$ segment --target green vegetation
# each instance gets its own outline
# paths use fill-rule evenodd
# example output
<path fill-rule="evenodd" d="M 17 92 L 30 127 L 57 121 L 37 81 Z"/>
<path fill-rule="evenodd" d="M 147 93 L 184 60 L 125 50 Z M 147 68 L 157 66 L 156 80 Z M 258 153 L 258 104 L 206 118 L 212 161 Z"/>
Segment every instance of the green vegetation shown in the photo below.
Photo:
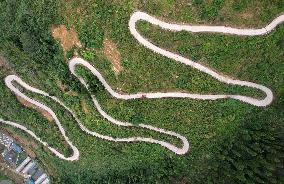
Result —
<path fill-rule="evenodd" d="M 215 34 L 193 34 L 185 32 L 169 32 L 142 22 L 137 25 L 140 32 L 155 44 L 207 65 L 229 76 L 262 84 L 272 89 L 275 96 L 273 104 L 265 108 L 259 108 L 230 99 L 215 101 L 200 101 L 188 99 L 167 99 L 153 100 L 145 99 L 126 101 L 113 99 L 86 70 L 79 68 L 79 74 L 88 81 L 103 109 L 115 118 L 135 124 L 143 123 L 178 132 L 183 135 L 191 142 L 191 152 L 184 156 L 178 156 L 159 146 L 142 143 L 127 144 L 107 142 L 87 135 L 81 131 L 71 116 L 58 105 L 46 98 L 24 91 L 29 96 L 34 97 L 52 108 L 58 115 L 69 137 L 81 152 L 80 160 L 75 163 L 61 161 L 40 145 L 31 148 L 36 152 L 41 163 L 48 168 L 54 183 L 172 183 L 176 182 L 195 183 L 283 183 L 283 134 L 284 54 L 284 28 L 283 24 L 271 33 L 262 37 L 243 37 Z M 241 27 L 262 27 L 284 10 L 284 0 L 254 0 L 250 1 L 224 0 L 210 0 L 177 1 L 163 0 L 151 1 L 71 0 L 45 0 L 41 1 L 23 0 L 2 0 L 0 4 L 0 79 L 0 117 L 9 120 L 17 121 L 35 132 L 43 139 L 62 152 L 68 154 L 69 152 L 54 124 L 49 122 L 37 111 L 25 108 L 19 104 L 13 94 L 5 87 L 3 79 L 9 74 L 16 73 L 27 83 L 58 97 L 68 105 L 88 128 L 105 135 L 111 135 L 115 137 L 148 136 L 178 142 L 172 138 L 137 128 L 128 129 L 109 124 L 95 111 L 88 93 L 75 77 L 70 74 L 60 44 L 51 37 L 51 26 L 63 24 L 69 27 L 75 27 L 83 46 L 78 53 L 93 64 L 99 70 L 114 89 L 119 88 L 125 93 L 144 91 L 183 91 L 208 94 L 215 93 L 252 94 L 257 97 L 263 96 L 258 91 L 225 85 L 200 72 L 153 53 L 135 41 L 128 30 L 128 21 L 132 12 L 138 9 L 172 22 L 181 22 L 193 24 L 231 25 Z M 117 44 L 121 57 L 122 72 L 116 76 L 111 69 L 111 63 L 99 52 L 102 47 L 102 40 L 106 37 Z M 18 130 L 7 127 L 26 139 L 31 138 Z M 67 58 L 71 58 L 76 47 L 67 52 Z M 85 112 L 82 107 L 83 101 L 90 112 Z M 63 92 L 59 84 L 65 87 Z"/>
<path fill-rule="evenodd" d="M 7 180 L 10 179 L 1 172 L 0 173 L 0 182 L 3 180 Z"/>
<path fill-rule="evenodd" d="M 0 153 L 1 153 L 5 150 L 5 146 L 1 144 L 0 147 Z"/>

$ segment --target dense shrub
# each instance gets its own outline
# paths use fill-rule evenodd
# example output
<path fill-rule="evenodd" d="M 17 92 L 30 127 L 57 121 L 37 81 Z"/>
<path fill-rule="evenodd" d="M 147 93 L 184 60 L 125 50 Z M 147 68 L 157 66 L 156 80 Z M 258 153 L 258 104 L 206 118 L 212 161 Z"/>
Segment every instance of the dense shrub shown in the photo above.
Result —
<path fill-rule="evenodd" d="M 132 167 L 128 170 L 113 171 L 111 170 L 104 174 L 100 175 L 96 175 L 95 171 L 91 170 L 81 170 L 75 174 L 67 173 L 60 178 L 60 183 L 70 183 L 83 184 L 87 183 L 92 184 L 123 184 L 127 183 L 140 184 L 151 184 L 151 183 L 155 184 L 160 183 L 162 184 L 171 183 L 178 180 L 178 178 L 182 172 L 179 169 L 175 168 L 176 164 L 173 157 L 162 154 L 159 163 L 154 163 L 153 165 L 141 164 L 135 167 Z"/>
<path fill-rule="evenodd" d="M 232 133 L 222 138 L 213 159 L 209 163 L 205 174 L 196 178 L 199 183 L 203 183 L 206 181 L 210 183 L 283 183 L 284 175 L 283 177 L 284 170 L 283 166 L 284 162 L 284 124 L 283 126 L 284 116 L 282 108 L 284 104 L 283 98 L 282 102 L 267 110 L 260 112 L 253 112 L 234 133 Z M 276 118 L 275 114 L 278 114 Z"/>

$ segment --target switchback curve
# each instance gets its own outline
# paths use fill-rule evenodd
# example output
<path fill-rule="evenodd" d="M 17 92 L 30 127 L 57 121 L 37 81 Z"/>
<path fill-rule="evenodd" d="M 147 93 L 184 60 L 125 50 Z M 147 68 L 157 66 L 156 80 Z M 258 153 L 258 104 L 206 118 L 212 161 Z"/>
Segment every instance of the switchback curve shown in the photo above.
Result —
<path fill-rule="evenodd" d="M 273 99 L 273 95 L 272 91 L 268 88 L 262 85 L 251 82 L 239 80 L 232 79 L 221 75 L 209 68 L 184 57 L 161 48 L 153 44 L 142 36 L 136 29 L 136 22 L 141 21 L 145 21 L 162 28 L 171 31 L 186 31 L 195 33 L 200 32 L 218 33 L 231 34 L 241 36 L 250 36 L 263 35 L 268 33 L 274 29 L 280 24 L 284 22 L 284 14 L 276 18 L 269 24 L 266 27 L 258 29 L 241 29 L 229 27 L 221 26 L 193 26 L 189 25 L 173 24 L 162 21 L 146 13 L 140 11 L 133 13 L 129 21 L 129 29 L 131 33 L 138 42 L 154 52 L 192 67 L 213 77 L 221 82 L 229 84 L 234 85 L 244 86 L 260 90 L 266 94 L 265 98 L 261 100 L 254 98 L 242 95 L 223 94 L 221 95 L 207 95 L 184 93 L 178 93 L 154 94 L 154 98 L 159 97 L 172 97 L 189 98 L 205 100 L 214 100 L 219 99 L 230 98 L 238 100 L 257 106 L 266 106 L 270 104 Z M 151 96 L 149 93 L 149 99 Z"/>

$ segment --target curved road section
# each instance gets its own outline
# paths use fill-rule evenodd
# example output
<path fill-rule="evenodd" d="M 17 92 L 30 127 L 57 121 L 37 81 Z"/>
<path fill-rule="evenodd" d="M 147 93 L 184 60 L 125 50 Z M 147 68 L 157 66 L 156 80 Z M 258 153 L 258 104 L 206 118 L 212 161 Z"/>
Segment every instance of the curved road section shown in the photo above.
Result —
<path fill-rule="evenodd" d="M 164 22 L 143 12 L 134 12 L 129 21 L 129 29 L 131 33 L 137 41 L 149 49 L 159 54 L 197 69 L 213 77 L 221 82 L 233 85 L 239 85 L 254 88 L 260 90 L 266 94 L 266 96 L 263 100 L 241 95 L 222 94 L 218 95 L 207 95 L 175 92 L 161 93 L 163 92 L 149 93 L 142 92 L 134 94 L 120 94 L 113 90 L 100 73 L 99 71 L 86 61 L 80 58 L 74 58 L 70 60 L 68 64 L 70 72 L 84 85 L 91 95 L 94 105 L 99 113 L 110 122 L 119 126 L 129 127 L 134 126 L 130 123 L 117 120 L 113 118 L 105 112 L 104 112 L 93 94 L 91 94 L 86 81 L 81 77 L 76 74 L 75 69 L 77 65 L 83 66 L 92 72 L 92 74 L 98 78 L 108 92 L 115 98 L 127 100 L 141 98 L 188 98 L 204 100 L 214 100 L 228 98 L 234 99 L 257 106 L 267 106 L 273 101 L 273 94 L 270 89 L 262 85 L 251 82 L 232 79 L 221 75 L 214 71 L 200 64 L 179 55 L 158 47 L 150 42 L 142 36 L 139 33 L 136 29 L 136 22 L 141 20 L 171 31 L 176 31 L 201 32 L 218 33 L 231 34 L 243 36 L 253 36 L 266 34 L 273 30 L 279 24 L 284 22 L 284 14 L 278 17 L 265 27 L 260 29 L 240 29 L 222 26 L 197 26 L 174 24 Z M 55 121 L 60 132 L 73 151 L 72 155 L 68 157 L 65 156 L 55 149 L 51 147 L 45 142 L 40 139 L 36 134 L 25 127 L 17 123 L 0 119 L 0 122 L 20 129 L 30 135 L 45 146 L 60 159 L 71 161 L 78 160 L 80 154 L 77 148 L 68 137 L 64 129 L 56 115 L 50 108 L 42 103 L 30 98 L 24 94 L 13 85 L 13 82 L 16 82 L 27 90 L 47 97 L 58 103 L 67 110 L 71 114 L 78 124 L 81 130 L 90 135 L 93 136 L 110 141 L 119 142 L 145 142 L 158 144 L 180 155 L 185 154 L 189 149 L 189 144 L 186 138 L 177 133 L 148 125 L 144 124 L 139 124 L 138 127 L 154 131 L 178 138 L 182 141 L 183 145 L 180 149 L 174 145 L 164 141 L 157 140 L 152 138 L 140 137 L 118 138 L 102 135 L 96 132 L 90 130 L 81 123 L 74 112 L 56 97 L 52 96 L 45 92 L 35 88 L 27 84 L 15 75 L 10 75 L 5 78 L 5 85 L 16 95 L 21 97 L 27 101 L 49 112 Z"/>

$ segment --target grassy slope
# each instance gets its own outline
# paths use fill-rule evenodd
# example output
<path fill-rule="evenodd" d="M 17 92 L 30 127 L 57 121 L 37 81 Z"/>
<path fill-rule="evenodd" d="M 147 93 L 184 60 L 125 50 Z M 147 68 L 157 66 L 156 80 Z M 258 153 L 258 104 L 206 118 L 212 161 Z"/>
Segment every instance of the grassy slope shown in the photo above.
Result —
<path fill-rule="evenodd" d="M 100 49 L 103 36 L 107 36 L 117 44 L 122 57 L 122 64 L 125 70 L 117 77 L 113 74 L 109 63 L 102 55 L 94 55 L 87 50 L 82 49 L 80 53 L 102 72 L 108 81 L 114 88 L 119 87 L 124 92 L 170 90 L 180 90 L 193 92 L 212 93 L 228 92 L 237 93 L 247 93 L 242 89 L 229 87 L 220 83 L 201 73 L 160 56 L 154 54 L 136 42 L 129 33 L 127 25 L 130 14 L 137 9 L 142 10 L 170 21 L 198 24 L 231 25 L 245 27 L 264 25 L 272 19 L 284 9 L 283 1 L 257 1 L 236 3 L 232 1 L 195 1 L 190 6 L 186 1 L 178 3 L 174 1 L 156 1 L 145 4 L 134 1 L 115 1 L 111 3 L 106 1 L 95 1 L 82 2 L 74 0 L 64 3 L 59 12 L 68 18 L 57 20 L 47 16 L 50 24 L 63 23 L 69 26 L 75 26 L 83 43 L 90 48 Z M 54 169 L 54 177 L 64 176 L 77 178 L 76 173 L 93 173 L 93 177 L 119 171 L 129 170 L 133 168 L 148 167 L 149 178 L 155 180 L 160 177 L 181 177 L 185 175 L 193 175 L 203 168 L 203 163 L 213 156 L 216 140 L 223 135 L 233 132 L 246 115 L 257 108 L 232 100 L 223 100 L 214 102 L 178 99 L 120 101 L 112 98 L 102 90 L 97 96 L 105 111 L 122 120 L 130 120 L 136 117 L 142 122 L 175 131 L 184 135 L 189 139 L 192 148 L 189 154 L 185 156 L 177 156 L 158 146 L 146 144 L 116 144 L 90 137 L 78 130 L 78 126 L 57 106 L 52 104 L 49 100 L 38 97 L 53 107 L 60 115 L 62 121 L 71 139 L 81 151 L 81 160 L 76 164 L 60 161 L 49 153 L 43 153 L 40 147 L 36 149 L 42 160 Z M 158 45 L 203 63 L 226 74 L 240 79 L 252 81 L 271 87 L 277 100 L 283 90 L 283 36 L 284 29 L 283 25 L 267 36 L 252 38 L 219 35 L 180 33 L 173 33 L 165 31 L 147 24 L 141 23 L 138 28 L 144 35 Z M 135 129 L 128 130 L 110 125 L 102 119 L 96 112 L 84 113 L 81 109 L 80 100 L 84 100 L 88 104 L 89 110 L 93 108 L 86 92 L 71 87 L 78 84 L 70 82 L 65 63 L 58 45 L 50 40 L 52 46 L 53 56 L 43 52 L 42 56 L 48 55 L 49 59 L 37 58 L 33 56 L 24 54 L 8 41 L 1 49 L 8 61 L 11 69 L 1 68 L 0 74 L 2 78 L 13 71 L 17 73 L 31 84 L 59 96 L 78 113 L 80 117 L 88 127 L 99 132 L 116 136 L 147 135 L 150 133 Z M 14 97 L 1 82 L 1 117 L 22 122 L 61 150 L 64 150 L 62 141 L 53 141 L 60 139 L 60 135 L 35 111 L 23 108 L 16 101 Z M 68 85 L 70 89 L 83 95 L 79 97 L 62 94 L 56 84 L 59 79 Z M 49 13 L 43 11 L 43 7 L 50 4 L 35 3 L 37 11 L 33 15 L 44 16 Z M 91 176 L 86 174 L 79 178 L 82 183 Z M 255 96 L 262 96 L 256 92 Z M 153 137 L 160 136 L 154 133 Z"/>

